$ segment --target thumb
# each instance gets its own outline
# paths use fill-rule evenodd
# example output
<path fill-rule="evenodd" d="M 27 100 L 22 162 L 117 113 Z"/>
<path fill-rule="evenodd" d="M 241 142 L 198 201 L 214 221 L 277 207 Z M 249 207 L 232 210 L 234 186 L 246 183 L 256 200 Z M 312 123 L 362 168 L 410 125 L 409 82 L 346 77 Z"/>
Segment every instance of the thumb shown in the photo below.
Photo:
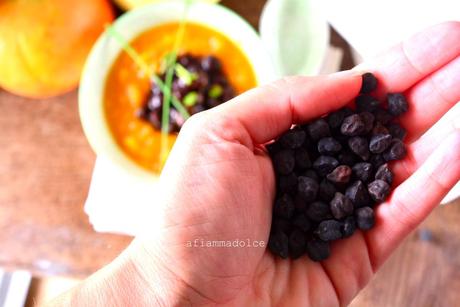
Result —
<path fill-rule="evenodd" d="M 261 144 L 268 142 L 289 128 L 293 124 L 302 123 L 321 115 L 339 108 L 345 105 L 358 94 L 361 86 L 361 73 L 354 71 L 345 71 L 325 76 L 311 77 L 299 76 L 287 77 L 266 85 L 251 90 L 211 110 L 214 121 L 218 121 L 219 117 L 238 121 L 247 131 L 254 143 Z"/>

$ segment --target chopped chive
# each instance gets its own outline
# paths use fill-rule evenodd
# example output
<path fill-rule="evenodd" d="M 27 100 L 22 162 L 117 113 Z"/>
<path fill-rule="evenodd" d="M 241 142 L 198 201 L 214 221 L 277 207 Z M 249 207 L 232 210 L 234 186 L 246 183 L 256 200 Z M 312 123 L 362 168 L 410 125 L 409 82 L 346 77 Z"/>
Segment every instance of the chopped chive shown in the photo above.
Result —
<path fill-rule="evenodd" d="M 198 101 L 198 94 L 196 91 L 192 91 L 188 93 L 187 93 L 185 97 L 183 99 L 183 104 L 188 107 L 191 107 L 195 105 Z"/>
<path fill-rule="evenodd" d="M 178 99 L 173 95 L 171 95 L 171 101 L 172 105 L 176 108 L 183 118 L 186 120 L 190 117 L 190 115 L 186 109 Z"/>
<path fill-rule="evenodd" d="M 173 56 L 168 58 L 167 66 L 168 68 L 166 72 L 165 83 L 166 90 L 163 96 L 162 117 L 161 129 L 162 133 L 168 133 L 169 127 L 169 120 L 170 104 L 171 90 L 174 71 L 173 69 L 175 63 L 176 57 L 175 55 Z"/>
<path fill-rule="evenodd" d="M 187 86 L 192 84 L 192 82 L 198 78 L 198 75 L 187 70 L 185 67 L 178 63 L 176 63 L 175 68 L 175 72 L 176 74 L 183 82 Z"/>
<path fill-rule="evenodd" d="M 208 92 L 208 96 L 212 98 L 217 98 L 221 96 L 223 92 L 223 89 L 221 85 L 217 84 L 215 84 L 210 88 Z"/>
<path fill-rule="evenodd" d="M 173 57 L 173 52 L 171 51 L 172 52 L 167 52 L 163 57 L 160 64 L 160 70 L 163 74 L 164 73 L 167 71 L 169 63 L 170 63 Z"/>

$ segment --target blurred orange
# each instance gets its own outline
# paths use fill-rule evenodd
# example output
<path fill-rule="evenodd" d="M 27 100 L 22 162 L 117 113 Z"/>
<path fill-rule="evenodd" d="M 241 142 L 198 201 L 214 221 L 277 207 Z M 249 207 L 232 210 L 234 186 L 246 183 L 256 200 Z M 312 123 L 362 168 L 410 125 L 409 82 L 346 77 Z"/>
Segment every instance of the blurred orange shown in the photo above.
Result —
<path fill-rule="evenodd" d="M 143 5 L 153 3 L 160 2 L 163 0 L 115 0 L 114 2 L 120 7 L 125 10 L 129 10 L 134 8 L 139 7 Z"/>
<path fill-rule="evenodd" d="M 85 60 L 93 44 L 104 28 L 105 24 L 111 22 L 114 16 L 110 3 L 104 0 L 9 0 L 0 2 L 0 87 L 19 95 L 34 98 L 41 98 L 59 95 L 77 87 Z"/>
<path fill-rule="evenodd" d="M 125 10 L 129 10 L 132 9 L 148 4 L 160 2 L 166 2 L 171 0 L 114 0 L 115 3 L 121 8 Z M 219 0 L 199 0 L 201 1 L 211 3 L 217 3 L 221 1 Z"/>

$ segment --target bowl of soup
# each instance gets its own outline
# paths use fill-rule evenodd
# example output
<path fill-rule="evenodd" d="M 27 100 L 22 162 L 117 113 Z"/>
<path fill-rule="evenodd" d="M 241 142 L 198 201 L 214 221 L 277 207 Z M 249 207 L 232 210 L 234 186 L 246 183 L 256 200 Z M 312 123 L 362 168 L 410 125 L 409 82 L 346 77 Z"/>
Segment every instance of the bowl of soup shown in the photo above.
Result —
<path fill-rule="evenodd" d="M 188 7 L 185 22 L 183 17 L 186 3 L 172 1 L 144 6 L 123 15 L 112 26 L 118 36 L 122 37 L 155 75 L 157 79 L 153 79 L 139 63 L 123 48 L 123 44 L 107 31 L 99 39 L 92 49 L 84 69 L 79 89 L 79 109 L 82 126 L 90 144 L 98 156 L 107 158 L 133 175 L 152 180 L 157 179 L 163 165 L 162 152 L 170 150 L 183 123 L 187 119 L 174 104 L 170 103 L 167 122 L 163 116 L 164 86 L 168 84 L 169 59 L 174 55 L 175 60 L 169 87 L 175 101 L 190 115 L 208 109 L 261 84 L 271 81 L 274 77 L 272 64 L 257 34 L 247 22 L 229 9 L 216 4 L 196 3 Z M 181 40 L 176 39 L 180 32 Z"/>

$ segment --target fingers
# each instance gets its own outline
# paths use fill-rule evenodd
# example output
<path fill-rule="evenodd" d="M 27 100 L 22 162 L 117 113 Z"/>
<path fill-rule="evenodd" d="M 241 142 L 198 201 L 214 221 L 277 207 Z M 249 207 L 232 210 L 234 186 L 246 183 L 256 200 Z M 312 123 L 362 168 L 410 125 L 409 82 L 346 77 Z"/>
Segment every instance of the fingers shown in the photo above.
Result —
<path fill-rule="evenodd" d="M 326 76 L 314 77 L 288 77 L 277 81 L 268 85 L 257 88 L 245 93 L 226 103 L 210 110 L 214 115 L 215 121 L 224 118 L 238 121 L 248 132 L 254 143 L 261 144 L 266 143 L 288 129 L 292 124 L 305 122 L 312 118 L 317 117 L 343 106 L 357 95 L 361 86 L 361 76 L 356 73 L 346 71 Z"/>
<path fill-rule="evenodd" d="M 460 99 L 460 90 L 458 86 L 460 78 L 460 22 L 447 22 L 429 28 L 415 35 L 371 61 L 358 66 L 354 69 L 374 71 L 380 82 L 377 95 L 382 98 L 383 94 L 389 92 L 406 92 L 410 105 L 409 112 L 400 119 L 408 131 L 408 142 L 417 139 L 451 107 Z"/>
<path fill-rule="evenodd" d="M 303 77 L 290 77 L 260 88 L 250 91 L 213 110 L 221 116 L 236 120 L 243 125 L 255 143 L 265 143 L 289 128 L 292 124 L 302 122 L 340 107 L 357 95 L 361 84 L 360 78 L 346 73 L 313 78 Z M 450 22 L 434 26 L 412 37 L 371 62 L 358 66 L 355 70 L 361 71 L 366 70 L 374 71 L 380 81 L 379 92 L 399 92 L 406 91 L 418 82 L 442 67 L 460 55 L 460 22 Z M 442 94 L 446 101 L 435 108 L 426 108 L 427 104 L 433 105 L 433 101 L 423 97 L 422 93 L 441 80 L 447 80 L 453 75 L 458 76 L 458 68 L 456 60 L 448 67 L 431 76 L 412 92 L 410 99 L 413 110 L 408 113 L 406 122 L 410 120 L 412 124 L 422 118 L 421 123 L 416 125 L 414 130 L 407 124 L 410 134 L 419 134 L 442 115 L 453 103 L 451 99 L 457 97 L 457 87 L 442 86 Z M 440 97 L 431 96 L 436 100 Z M 446 92 L 448 87 L 450 92 Z"/>
<path fill-rule="evenodd" d="M 412 231 L 439 203 L 448 192 L 460 179 L 460 132 L 456 131 L 443 141 L 442 143 L 416 172 L 399 186 L 394 191 L 389 201 L 379 206 L 376 211 L 376 225 L 372 230 L 365 234 L 369 248 L 370 258 L 373 265 L 374 269 L 381 265 L 384 261 L 408 233 Z"/>
<path fill-rule="evenodd" d="M 429 28 L 415 35 L 372 60 L 356 67 L 355 69 L 360 70 L 373 71 L 379 79 L 379 93 L 394 92 L 404 92 L 428 75 L 442 67 L 460 55 L 460 22 L 447 22 Z"/>
<path fill-rule="evenodd" d="M 352 237 L 336 241 L 331 246 L 331 253 L 333 256 L 322 262 L 322 266 L 327 273 L 330 279 L 333 284 L 340 302 L 347 305 L 352 299 L 368 282 L 374 273 L 369 257 L 369 254 L 362 231 L 357 231 Z"/>
<path fill-rule="evenodd" d="M 407 97 L 411 103 L 409 111 L 400 119 L 406 125 L 408 132 L 408 141 L 414 140 L 418 138 L 431 126 L 442 117 L 442 115 L 460 100 L 460 55 L 458 57 L 440 69 L 421 81 L 407 92 Z M 460 45 L 460 39 L 458 44 Z"/>
<path fill-rule="evenodd" d="M 407 147 L 408 157 L 402 160 L 394 163 L 393 170 L 396 176 L 395 181 L 394 179 L 396 185 L 408 178 L 416 169 L 420 167 L 439 145 L 451 134 L 460 129 L 460 103 L 457 103 L 432 127 L 421 137 Z"/>
<path fill-rule="evenodd" d="M 300 123 L 321 115 L 344 105 L 358 94 L 362 79 L 357 75 L 352 76 L 349 72 L 313 78 L 303 77 L 291 77 L 283 79 L 269 85 L 252 90 L 213 110 L 219 116 L 238 121 L 248 132 L 254 143 L 265 143 L 289 128 L 294 123 Z M 412 37 L 369 63 L 358 66 L 355 70 L 359 71 L 366 70 L 373 71 L 379 79 L 381 84 L 379 92 L 397 92 L 406 91 L 416 83 L 454 59 L 460 54 L 460 22 L 449 22 L 432 27 Z M 432 119 L 439 115 L 449 107 L 447 105 L 434 112 Z M 409 119 L 414 120 L 420 113 L 418 107 L 412 113 Z M 440 73 L 435 78 L 445 78 Z M 430 121 L 425 118 L 424 127 Z M 452 73 L 456 66 L 447 72 Z"/>

